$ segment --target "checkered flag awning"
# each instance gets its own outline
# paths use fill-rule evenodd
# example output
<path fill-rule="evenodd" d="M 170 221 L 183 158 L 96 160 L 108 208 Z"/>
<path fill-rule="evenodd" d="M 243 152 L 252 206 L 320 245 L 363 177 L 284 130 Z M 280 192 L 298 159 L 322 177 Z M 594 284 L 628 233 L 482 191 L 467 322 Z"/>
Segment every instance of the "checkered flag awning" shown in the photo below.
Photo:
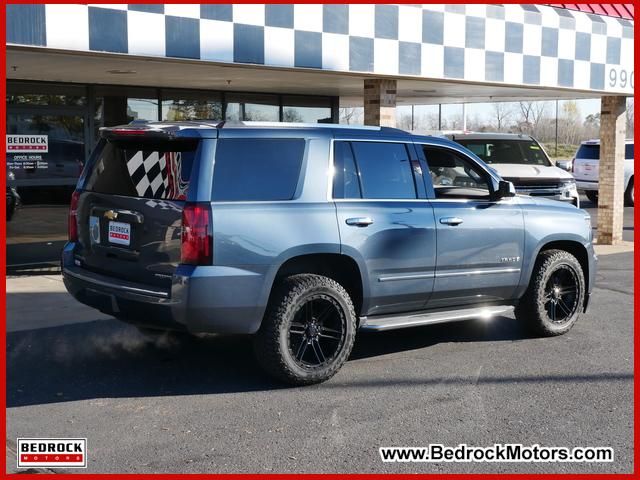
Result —
<path fill-rule="evenodd" d="M 316 69 L 324 71 L 412 77 L 416 79 L 465 81 L 520 86 L 547 87 L 633 95 L 634 47 L 634 23 L 632 19 L 610 17 L 604 10 L 599 14 L 535 4 L 236 4 L 8 4 L 6 15 L 8 29 L 5 42 L 10 45 L 30 45 L 55 49 L 103 52 L 145 57 L 191 59 L 216 63 L 261 65 L 289 69 Z"/>
<path fill-rule="evenodd" d="M 127 169 L 139 197 L 158 199 L 179 200 L 185 199 L 188 182 L 183 181 L 181 175 L 181 152 L 137 151 L 135 152 L 127 152 Z"/>

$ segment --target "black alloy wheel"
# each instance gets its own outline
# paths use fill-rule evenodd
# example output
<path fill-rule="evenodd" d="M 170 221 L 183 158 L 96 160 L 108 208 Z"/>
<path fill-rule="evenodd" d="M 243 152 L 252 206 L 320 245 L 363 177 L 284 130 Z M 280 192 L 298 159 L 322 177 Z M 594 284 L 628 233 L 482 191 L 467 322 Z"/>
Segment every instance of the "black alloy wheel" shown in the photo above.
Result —
<path fill-rule="evenodd" d="M 577 294 L 578 282 L 577 273 L 568 265 L 562 264 L 551 275 L 545 286 L 545 308 L 548 316 L 551 322 L 561 324 L 571 319 L 575 313 L 578 306 L 577 299 Z"/>
<path fill-rule="evenodd" d="M 333 298 L 324 295 L 309 297 L 300 307 L 289 327 L 289 351 L 298 364 L 304 368 L 315 368 L 332 361 L 340 350 L 345 340 L 346 328 L 346 318 L 339 305 Z"/>

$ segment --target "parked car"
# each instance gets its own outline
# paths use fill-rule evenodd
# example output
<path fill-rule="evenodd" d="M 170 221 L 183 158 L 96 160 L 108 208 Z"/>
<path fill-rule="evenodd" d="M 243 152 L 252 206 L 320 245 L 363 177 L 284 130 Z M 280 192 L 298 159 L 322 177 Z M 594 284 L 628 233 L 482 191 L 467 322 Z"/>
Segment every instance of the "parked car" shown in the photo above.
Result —
<path fill-rule="evenodd" d="M 12 171 L 7 171 L 6 194 L 6 221 L 11 221 L 17 210 L 21 204 L 21 199 L 14 185 L 15 177 Z"/>
<path fill-rule="evenodd" d="M 539 196 L 570 203 L 579 208 L 579 197 L 573 176 L 564 169 L 554 165 L 550 160 L 543 148 L 534 138 L 528 135 L 518 134 L 490 133 L 464 133 L 446 135 L 451 139 L 471 150 L 500 175 L 503 179 L 513 182 L 518 193 L 534 196 Z"/>
<path fill-rule="evenodd" d="M 472 152 L 448 139 L 414 135 L 391 128 L 245 122 L 237 125 L 187 123 L 157 123 L 101 129 L 102 137 L 78 182 L 70 207 L 69 240 L 61 254 L 65 287 L 79 301 L 142 328 L 253 335 L 257 359 L 267 372 L 292 385 L 317 383 L 332 377 L 349 357 L 357 331 L 380 331 L 476 318 L 486 319 L 515 309 L 515 317 L 541 336 L 567 333 L 587 306 L 597 270 L 589 215 L 568 203 L 515 194 L 514 188 Z"/>
<path fill-rule="evenodd" d="M 598 198 L 599 176 L 600 140 L 596 139 L 582 142 L 576 153 L 573 163 L 573 176 L 575 177 L 578 189 L 584 191 L 586 195 L 592 202 L 596 203 Z M 624 182 L 624 199 L 627 206 L 634 206 L 634 140 L 626 140 L 625 145 Z"/>

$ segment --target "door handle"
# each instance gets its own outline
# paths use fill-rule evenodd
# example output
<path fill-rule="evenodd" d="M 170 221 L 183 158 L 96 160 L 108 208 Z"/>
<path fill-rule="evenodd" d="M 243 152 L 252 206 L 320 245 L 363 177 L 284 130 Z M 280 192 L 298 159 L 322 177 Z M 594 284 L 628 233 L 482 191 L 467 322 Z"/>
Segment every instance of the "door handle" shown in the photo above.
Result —
<path fill-rule="evenodd" d="M 373 224 L 373 219 L 369 217 L 357 217 L 353 218 L 350 218 L 346 219 L 346 224 L 352 226 L 365 227 L 370 225 Z"/>
<path fill-rule="evenodd" d="M 457 217 L 444 217 L 439 220 L 441 224 L 456 226 L 464 222 L 462 219 Z"/>

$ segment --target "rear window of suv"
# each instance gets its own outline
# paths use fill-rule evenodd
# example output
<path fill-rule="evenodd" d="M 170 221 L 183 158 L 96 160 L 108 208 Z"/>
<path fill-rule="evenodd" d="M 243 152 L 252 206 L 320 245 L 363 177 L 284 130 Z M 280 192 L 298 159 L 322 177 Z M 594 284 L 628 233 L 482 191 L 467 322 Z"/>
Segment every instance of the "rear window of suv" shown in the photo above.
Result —
<path fill-rule="evenodd" d="M 217 201 L 275 201 L 290 200 L 294 197 L 297 187 L 304 155 L 305 143 L 304 139 L 257 139 L 244 138 L 240 139 L 218 139 L 214 167 L 212 200 Z"/>
<path fill-rule="evenodd" d="M 193 162 L 198 144 L 198 140 L 167 141 L 128 140 L 101 140 L 89 162 L 84 189 L 98 193 L 153 199 L 182 200 L 186 199 Z"/>
<path fill-rule="evenodd" d="M 590 160 L 599 160 L 600 154 L 600 144 L 582 144 L 579 148 L 575 158 Z M 625 144 L 625 159 L 634 159 L 634 144 Z"/>

